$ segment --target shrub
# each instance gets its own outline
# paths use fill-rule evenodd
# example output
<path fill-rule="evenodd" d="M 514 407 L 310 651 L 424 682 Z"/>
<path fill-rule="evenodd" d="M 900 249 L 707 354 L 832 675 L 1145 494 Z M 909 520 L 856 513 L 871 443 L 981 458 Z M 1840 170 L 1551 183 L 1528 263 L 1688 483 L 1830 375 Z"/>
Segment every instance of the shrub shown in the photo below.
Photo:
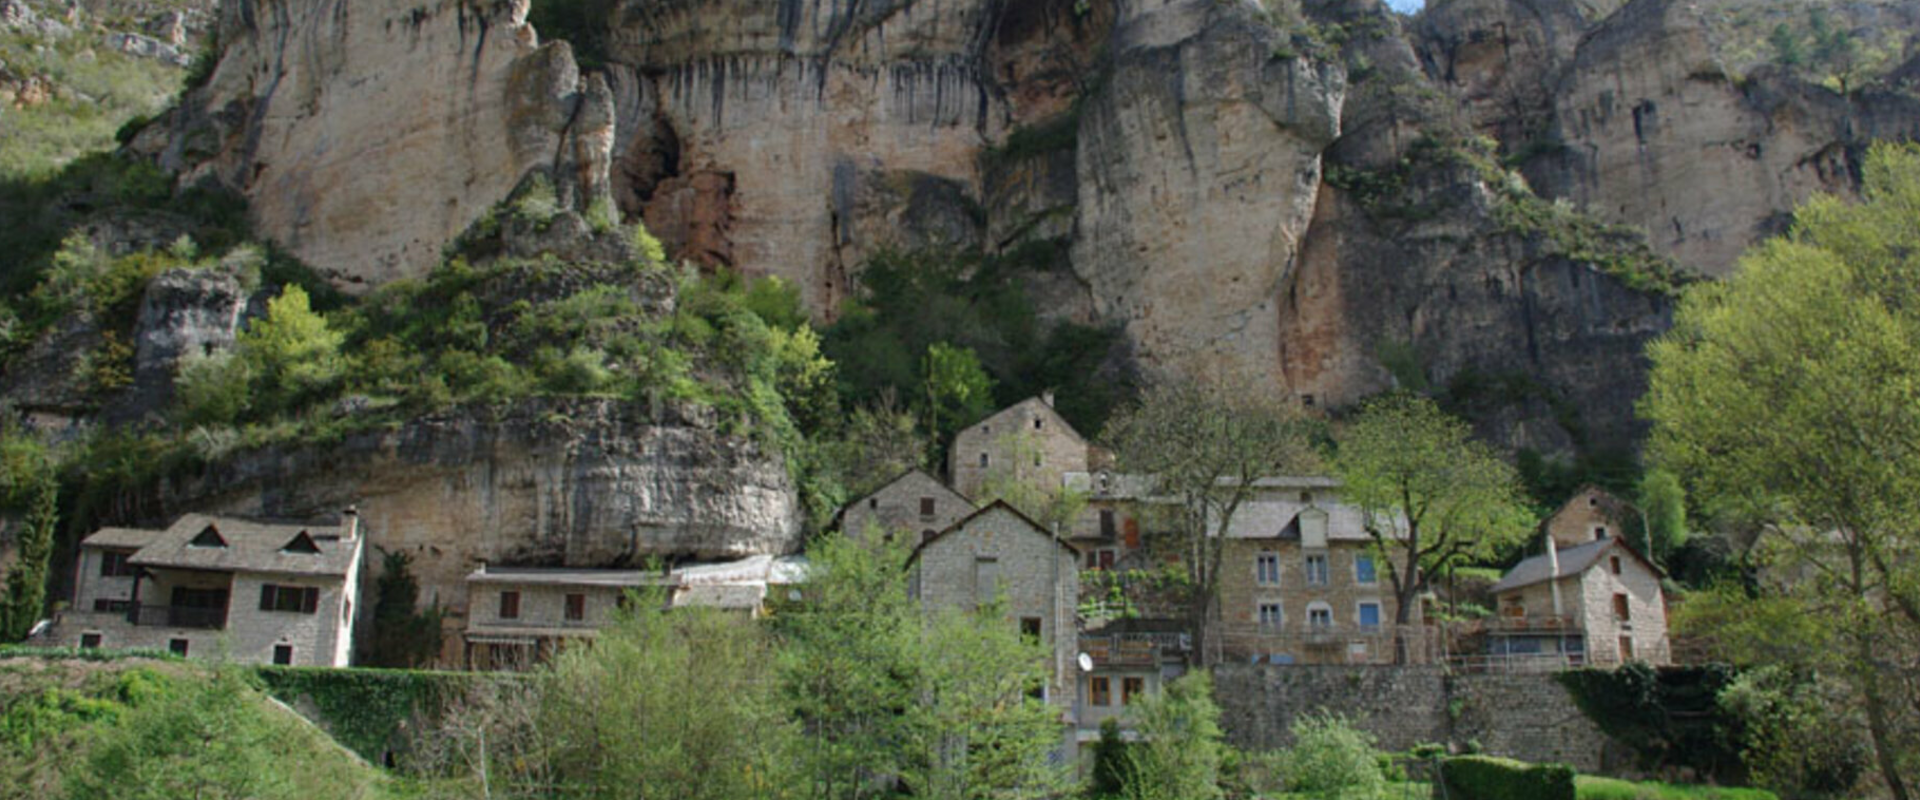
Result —
<path fill-rule="evenodd" d="M 1371 798 L 1379 795 L 1386 783 L 1374 746 L 1375 740 L 1372 735 L 1354 728 L 1345 717 L 1331 713 L 1307 715 L 1295 721 L 1290 729 L 1296 741 L 1282 761 L 1289 790 L 1333 798 Z"/>
<path fill-rule="evenodd" d="M 1485 756 L 1459 756 L 1442 761 L 1441 777 L 1447 796 L 1455 800 L 1572 800 L 1576 797 L 1574 768 L 1563 764 L 1530 764 L 1516 760 Z"/>

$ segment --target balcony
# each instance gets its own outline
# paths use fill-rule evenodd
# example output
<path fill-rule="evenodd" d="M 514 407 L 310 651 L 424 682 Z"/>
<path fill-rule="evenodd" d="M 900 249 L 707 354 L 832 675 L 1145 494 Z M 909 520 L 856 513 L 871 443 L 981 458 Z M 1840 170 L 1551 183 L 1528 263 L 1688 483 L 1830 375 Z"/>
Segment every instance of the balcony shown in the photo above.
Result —
<path fill-rule="evenodd" d="M 137 626 L 207 629 L 224 629 L 227 618 L 227 609 L 221 608 L 140 605 L 130 614 L 130 621 Z"/>
<path fill-rule="evenodd" d="M 1104 666 L 1157 666 L 1164 659 L 1177 658 L 1191 649 L 1191 637 L 1184 632 L 1164 631 L 1135 631 L 1082 635 L 1079 639 L 1080 650 L 1088 654 L 1098 664 Z"/>
<path fill-rule="evenodd" d="M 1575 618 L 1570 616 L 1538 615 L 1533 616 L 1504 614 L 1488 621 L 1488 631 L 1499 634 L 1528 633 L 1550 633 L 1559 632 L 1578 633 L 1580 629 Z"/>

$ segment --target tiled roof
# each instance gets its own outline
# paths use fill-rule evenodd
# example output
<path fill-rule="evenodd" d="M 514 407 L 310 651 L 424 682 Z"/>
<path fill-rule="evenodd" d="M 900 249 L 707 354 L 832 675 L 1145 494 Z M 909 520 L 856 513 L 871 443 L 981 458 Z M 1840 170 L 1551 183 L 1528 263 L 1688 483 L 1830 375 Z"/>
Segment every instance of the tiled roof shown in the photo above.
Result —
<path fill-rule="evenodd" d="M 82 542 L 82 546 L 89 547 L 120 549 L 132 548 L 137 549 L 155 541 L 163 532 L 153 530 L 122 528 L 102 528 L 89 536 Z"/>
<path fill-rule="evenodd" d="M 359 540 L 343 541 L 338 538 L 341 531 L 338 526 L 268 523 L 191 513 L 180 518 L 164 531 L 145 531 L 148 541 L 129 559 L 129 563 L 140 566 L 235 572 L 261 572 L 283 574 L 345 576 L 359 552 Z M 82 542 L 87 546 L 110 547 L 131 539 L 126 529 L 103 529 Z M 319 552 L 290 552 L 283 549 L 305 532 Z M 211 527 L 224 546 L 193 544 Z"/>
<path fill-rule="evenodd" d="M 1548 556 L 1544 554 L 1525 559 L 1510 570 L 1491 588 L 1490 592 L 1499 593 L 1546 581 L 1580 574 L 1596 563 L 1604 552 L 1618 541 L 1613 539 L 1604 539 L 1558 550 L 1558 573 L 1550 575 L 1551 569 Z"/>

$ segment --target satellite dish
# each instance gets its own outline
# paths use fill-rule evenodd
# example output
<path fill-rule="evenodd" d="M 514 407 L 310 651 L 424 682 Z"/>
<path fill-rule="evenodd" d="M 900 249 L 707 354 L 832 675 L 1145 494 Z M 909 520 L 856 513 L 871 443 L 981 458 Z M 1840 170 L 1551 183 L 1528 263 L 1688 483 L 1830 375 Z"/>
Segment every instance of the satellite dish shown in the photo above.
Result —
<path fill-rule="evenodd" d="M 1091 672 L 1094 668 L 1094 663 L 1092 658 L 1089 654 L 1082 652 L 1077 656 L 1077 662 L 1079 667 L 1082 672 Z"/>

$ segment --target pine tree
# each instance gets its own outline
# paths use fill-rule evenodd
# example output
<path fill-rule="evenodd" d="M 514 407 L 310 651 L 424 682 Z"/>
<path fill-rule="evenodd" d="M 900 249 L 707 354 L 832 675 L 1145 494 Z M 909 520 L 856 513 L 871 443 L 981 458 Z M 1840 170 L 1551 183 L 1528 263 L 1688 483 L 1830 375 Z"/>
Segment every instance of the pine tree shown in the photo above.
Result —
<path fill-rule="evenodd" d="M 4 605 L 0 607 L 0 641 L 22 641 L 44 613 L 46 584 L 58 515 L 58 482 L 50 475 L 43 475 L 40 479 L 19 539 L 17 560 L 6 576 Z"/>

